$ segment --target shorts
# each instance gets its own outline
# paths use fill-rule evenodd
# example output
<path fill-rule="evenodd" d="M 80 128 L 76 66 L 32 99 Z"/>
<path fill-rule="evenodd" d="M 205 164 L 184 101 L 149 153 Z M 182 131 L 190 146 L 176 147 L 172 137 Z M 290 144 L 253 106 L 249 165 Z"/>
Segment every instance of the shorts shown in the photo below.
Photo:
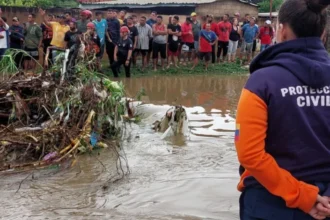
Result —
<path fill-rule="evenodd" d="M 146 56 L 149 50 L 137 49 L 136 48 L 133 52 L 135 56 L 136 54 L 136 57 L 139 53 L 143 56 Z"/>
<path fill-rule="evenodd" d="M 161 55 L 161 58 L 164 59 L 166 59 L 166 46 L 168 45 L 164 44 L 161 44 L 153 42 L 152 47 L 153 55 L 153 59 L 157 59 L 158 57 L 158 53 L 162 54 Z"/>
<path fill-rule="evenodd" d="M 194 47 L 195 51 L 199 51 L 199 41 L 194 41 Z"/>
<path fill-rule="evenodd" d="M 32 49 L 25 47 L 24 49 L 29 56 L 24 56 L 24 59 L 27 60 L 32 60 L 32 58 L 36 60 L 39 60 L 39 52 L 38 48 L 32 48 Z"/>
<path fill-rule="evenodd" d="M 204 57 L 206 62 L 210 61 L 211 57 L 211 52 L 199 52 L 199 56 L 200 60 L 204 60 Z"/>
<path fill-rule="evenodd" d="M 195 47 L 194 43 L 182 43 L 183 45 L 187 45 L 189 47 L 189 51 L 182 51 L 185 52 L 192 52 L 195 48 Z"/>
<path fill-rule="evenodd" d="M 257 41 L 255 39 L 253 42 L 252 52 L 255 52 L 256 51 Z"/>
<path fill-rule="evenodd" d="M 169 43 L 168 46 L 168 56 L 178 56 L 179 54 L 179 43 Z"/>
<path fill-rule="evenodd" d="M 253 43 L 245 43 L 246 48 L 246 52 L 247 54 L 251 54 L 253 50 Z"/>
<path fill-rule="evenodd" d="M 153 39 L 152 37 L 149 41 L 149 48 L 148 52 L 152 52 L 153 50 L 152 45 L 153 47 Z"/>

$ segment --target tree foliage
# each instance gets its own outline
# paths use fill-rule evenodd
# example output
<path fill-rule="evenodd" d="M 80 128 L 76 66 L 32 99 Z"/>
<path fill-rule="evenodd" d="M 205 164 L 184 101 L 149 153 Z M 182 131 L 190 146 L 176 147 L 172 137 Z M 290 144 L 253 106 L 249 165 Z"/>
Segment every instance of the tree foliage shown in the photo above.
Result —
<path fill-rule="evenodd" d="M 9 6 L 16 6 L 35 7 L 41 7 L 45 8 L 56 7 L 77 7 L 78 5 L 77 1 L 73 0 L 0 0 L 0 5 Z"/>
<path fill-rule="evenodd" d="M 270 12 L 270 0 L 264 0 L 258 4 L 259 6 L 259 12 Z M 273 0 L 272 7 L 272 12 L 274 12 L 278 11 L 280 7 L 283 2 L 283 0 Z"/>

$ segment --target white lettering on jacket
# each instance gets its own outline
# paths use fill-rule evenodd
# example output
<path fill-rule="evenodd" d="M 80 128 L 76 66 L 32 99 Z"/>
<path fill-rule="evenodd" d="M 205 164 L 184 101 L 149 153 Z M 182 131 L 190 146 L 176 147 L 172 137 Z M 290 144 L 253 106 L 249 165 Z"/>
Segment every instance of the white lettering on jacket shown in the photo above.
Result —
<path fill-rule="evenodd" d="M 310 107 L 323 106 L 330 107 L 330 86 L 326 86 L 317 89 L 306 86 L 289 86 L 291 87 L 281 88 L 280 90 L 282 97 L 296 96 L 297 105 L 300 107 Z"/>

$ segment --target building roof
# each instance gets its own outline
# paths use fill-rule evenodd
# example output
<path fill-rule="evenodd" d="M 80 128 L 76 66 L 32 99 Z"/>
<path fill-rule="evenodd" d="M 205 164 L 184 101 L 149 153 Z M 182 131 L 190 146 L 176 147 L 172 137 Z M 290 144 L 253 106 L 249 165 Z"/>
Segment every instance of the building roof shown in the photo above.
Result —
<path fill-rule="evenodd" d="M 133 6 L 131 5 L 141 6 L 154 5 L 152 6 L 160 5 L 164 6 L 165 5 L 196 5 L 210 3 L 216 2 L 218 0 L 102 0 L 96 0 L 98 1 L 92 0 L 84 0 L 79 2 L 83 3 L 81 4 L 96 5 L 128 5 Z M 243 3 L 249 4 L 257 6 L 256 2 L 261 1 L 259 0 L 237 0 Z"/>

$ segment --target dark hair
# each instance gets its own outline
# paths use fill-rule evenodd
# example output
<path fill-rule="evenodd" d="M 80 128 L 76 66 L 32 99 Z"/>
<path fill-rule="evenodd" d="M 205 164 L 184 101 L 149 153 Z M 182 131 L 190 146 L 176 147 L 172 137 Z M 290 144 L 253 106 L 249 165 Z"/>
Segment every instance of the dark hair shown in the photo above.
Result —
<path fill-rule="evenodd" d="M 131 16 L 129 16 L 125 19 L 128 20 L 133 20 L 133 17 Z"/>
<path fill-rule="evenodd" d="M 108 9 L 108 12 L 113 12 L 113 9 Z"/>
<path fill-rule="evenodd" d="M 164 18 L 160 15 L 159 15 L 156 17 L 162 19 Z"/>
<path fill-rule="evenodd" d="M 114 8 L 113 12 L 118 13 L 119 11 L 115 9 Z"/>
<path fill-rule="evenodd" d="M 173 18 L 177 20 L 178 22 L 179 20 L 179 16 L 174 16 Z"/>
<path fill-rule="evenodd" d="M 245 14 L 245 18 L 247 16 L 250 16 L 250 14 Z"/>
<path fill-rule="evenodd" d="M 120 12 L 124 12 L 125 14 L 128 13 L 124 10 L 121 10 Z"/>
<path fill-rule="evenodd" d="M 101 15 L 103 15 L 103 12 L 98 11 L 94 14 L 96 14 L 96 16 Z"/>
<path fill-rule="evenodd" d="M 28 14 L 32 16 L 32 18 L 36 18 L 36 14 L 32 13 Z"/>
<path fill-rule="evenodd" d="M 71 16 L 72 14 L 72 13 L 68 11 L 64 13 L 66 15 L 67 14 Z"/>
<path fill-rule="evenodd" d="M 130 17 L 134 18 L 137 18 L 137 15 L 133 15 Z"/>
<path fill-rule="evenodd" d="M 139 17 L 146 20 L 147 18 L 144 16 Z"/>
<path fill-rule="evenodd" d="M 327 16 L 325 8 L 330 4 L 330 2 L 323 0 L 288 0 L 284 2 L 279 11 L 278 19 L 280 23 L 289 25 L 297 38 L 306 37 L 321 37 L 323 33 L 326 26 L 327 20 Z"/>
<path fill-rule="evenodd" d="M 77 22 L 73 21 L 70 21 L 69 24 L 72 24 L 70 23 L 74 24 L 75 27 L 77 27 Z"/>
<path fill-rule="evenodd" d="M 157 15 L 157 12 L 156 11 L 152 11 L 151 14 L 153 14 Z"/>
<path fill-rule="evenodd" d="M 229 19 L 230 17 L 230 15 L 229 14 L 225 14 L 225 17 L 226 15 Z"/>

